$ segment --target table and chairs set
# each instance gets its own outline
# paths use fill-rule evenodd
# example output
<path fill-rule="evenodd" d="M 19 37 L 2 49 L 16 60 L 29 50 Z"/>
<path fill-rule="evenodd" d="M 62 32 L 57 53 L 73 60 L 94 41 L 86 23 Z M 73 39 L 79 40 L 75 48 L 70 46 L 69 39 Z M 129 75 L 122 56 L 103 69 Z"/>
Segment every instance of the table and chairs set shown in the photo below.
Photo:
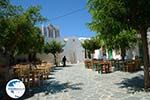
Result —
<path fill-rule="evenodd" d="M 89 69 L 91 69 L 95 71 L 98 71 L 100 73 L 110 73 L 112 69 L 112 66 L 110 61 L 106 61 L 105 59 L 105 61 L 101 60 L 85 60 L 84 64 L 85 62 L 85 67 Z"/>
<path fill-rule="evenodd" d="M 19 79 L 23 81 L 23 82 L 27 87 L 36 86 L 38 85 L 39 86 L 42 84 L 43 80 L 48 79 L 48 77 L 50 74 L 51 69 L 52 65 L 51 63 L 42 63 L 40 64 L 35 64 L 37 65 L 29 64 L 18 64 L 12 67 L 13 71 L 13 77 Z"/>
<path fill-rule="evenodd" d="M 103 74 L 104 73 L 110 73 L 114 71 L 119 71 L 117 70 L 128 72 L 135 72 L 141 69 L 140 67 L 141 65 L 141 61 L 139 59 L 133 60 L 124 60 L 126 61 L 118 60 L 98 60 L 92 59 L 94 60 L 89 59 L 84 61 L 85 65 L 86 68 L 94 70 L 94 71 L 98 71 L 98 72 Z"/>

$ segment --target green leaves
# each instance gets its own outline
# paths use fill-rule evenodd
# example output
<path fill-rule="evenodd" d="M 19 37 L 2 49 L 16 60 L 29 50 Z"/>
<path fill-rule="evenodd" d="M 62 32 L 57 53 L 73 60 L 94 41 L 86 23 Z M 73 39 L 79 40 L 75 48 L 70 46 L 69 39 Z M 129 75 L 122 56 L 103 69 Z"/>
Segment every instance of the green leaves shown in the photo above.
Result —
<path fill-rule="evenodd" d="M 61 53 L 63 50 L 63 46 L 65 45 L 60 44 L 62 43 L 55 40 L 51 40 L 50 42 L 45 44 L 45 50 L 44 48 L 45 53 L 52 53 L 54 55 L 57 53 Z"/>
<path fill-rule="evenodd" d="M 119 49 L 123 48 L 124 49 L 128 49 L 135 46 L 135 45 L 138 41 L 139 40 L 140 40 L 137 35 L 137 34 L 136 30 L 130 29 L 132 30 L 124 30 L 118 34 L 110 36 L 111 35 L 102 35 L 104 34 L 97 35 L 100 39 L 101 40 L 105 41 L 103 43 L 104 47 L 105 46 L 109 49 Z"/>
<path fill-rule="evenodd" d="M 48 54 L 49 53 L 53 54 L 54 58 L 54 62 L 57 67 L 57 65 L 58 61 L 57 63 L 57 57 L 59 53 L 63 52 L 63 48 L 64 46 L 65 45 L 61 44 L 62 43 L 57 41 L 57 40 L 54 39 L 50 41 L 50 42 L 45 44 L 44 48 L 44 52 Z"/>
<path fill-rule="evenodd" d="M 140 1 L 134 0 L 89 0 L 87 4 L 88 9 L 91 15 L 92 15 L 92 19 L 93 19 L 90 25 L 95 25 L 95 22 L 98 24 L 93 28 L 91 28 L 92 30 L 98 32 L 96 31 L 101 31 L 101 33 L 105 33 L 106 32 L 102 30 L 102 28 L 97 28 L 95 29 L 96 26 L 99 27 L 97 26 L 103 27 L 101 26 L 108 27 L 114 26 L 113 27 L 111 31 L 111 32 L 118 31 L 116 32 L 118 33 L 123 30 L 120 30 L 123 29 L 127 29 L 127 27 L 133 28 L 134 29 L 139 30 L 142 28 L 146 28 L 150 27 L 150 9 L 149 11 L 150 1 L 148 0 L 138 0 Z M 117 27 L 119 26 L 120 23 L 120 29 L 119 28 L 113 28 L 117 26 Z M 106 31 L 109 32 L 110 32 L 110 31 Z M 108 23 L 108 26 L 107 25 Z"/>
<path fill-rule="evenodd" d="M 119 20 L 123 20 L 122 17 L 123 16 L 125 12 L 125 8 L 121 5 L 123 5 L 123 3 L 118 1 L 119 0 L 89 0 L 88 5 L 87 3 L 88 9 L 89 11 L 92 16 L 92 22 L 89 23 L 89 26 L 91 30 L 96 32 L 99 33 L 99 32 L 103 34 L 115 34 L 119 33 L 124 25 L 121 24 Z"/>
<path fill-rule="evenodd" d="M 22 13 L 23 10 L 21 6 L 15 6 L 10 4 L 10 0 L 1 0 L 0 3 L 0 18 L 8 18 Z"/>
<path fill-rule="evenodd" d="M 137 43 L 137 35 L 135 30 L 124 30 L 117 35 L 115 37 L 113 41 L 115 43 L 114 46 L 116 48 L 121 48 L 128 49 L 135 46 L 135 43 Z"/>
<path fill-rule="evenodd" d="M 27 10 L 24 14 L 26 15 L 26 19 L 30 20 L 30 23 L 31 21 L 33 25 L 34 25 L 40 22 L 46 21 L 46 20 L 40 13 L 40 6 L 32 6 L 27 9 Z"/>
<path fill-rule="evenodd" d="M 0 1 L 0 39 L 0 48 L 5 48 L 5 52 L 6 52 L 9 54 L 15 55 L 33 52 L 42 52 L 42 51 L 44 44 L 44 38 L 40 35 L 41 33 L 40 29 L 35 25 L 39 23 L 40 22 L 45 21 L 45 19 L 40 13 L 40 7 L 30 7 L 26 10 L 23 10 L 22 7 L 18 6 L 11 5 L 9 1 L 10 0 L 4 0 Z"/>
<path fill-rule="evenodd" d="M 88 24 L 90 29 L 95 32 L 100 33 L 100 39 L 104 41 L 104 45 L 109 49 L 115 48 L 116 49 L 122 49 L 120 48 L 126 49 L 134 46 L 134 42 L 135 44 L 137 41 L 137 37 L 136 33 L 138 33 L 132 27 L 132 23 L 135 23 L 131 21 L 135 19 L 130 20 L 129 18 L 130 14 L 132 14 L 134 13 L 132 8 L 134 8 L 134 0 L 89 0 L 87 4 L 88 8 L 89 11 L 92 16 L 92 22 L 91 22 Z M 137 24 L 136 22 L 137 27 L 140 23 L 138 24 Z M 137 2 L 136 0 L 135 2 Z"/>
<path fill-rule="evenodd" d="M 91 38 L 90 40 L 85 40 L 82 44 L 83 48 L 87 49 L 89 52 L 94 53 L 94 50 L 99 49 L 101 46 L 101 42 L 97 37 L 93 38 L 95 37 Z"/>

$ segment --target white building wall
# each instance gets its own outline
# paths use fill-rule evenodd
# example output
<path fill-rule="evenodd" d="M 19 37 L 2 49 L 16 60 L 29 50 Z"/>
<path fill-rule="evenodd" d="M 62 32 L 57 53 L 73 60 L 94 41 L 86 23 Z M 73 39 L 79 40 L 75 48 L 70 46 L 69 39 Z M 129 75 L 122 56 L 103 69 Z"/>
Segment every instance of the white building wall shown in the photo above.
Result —
<path fill-rule="evenodd" d="M 84 60 L 84 51 L 83 53 L 84 50 L 82 46 L 81 45 L 80 41 L 77 39 L 79 38 L 73 37 L 70 38 L 69 37 L 64 48 L 64 50 L 62 54 L 62 58 L 64 56 L 66 56 L 67 60 L 72 63 L 77 63 L 85 61 Z"/>

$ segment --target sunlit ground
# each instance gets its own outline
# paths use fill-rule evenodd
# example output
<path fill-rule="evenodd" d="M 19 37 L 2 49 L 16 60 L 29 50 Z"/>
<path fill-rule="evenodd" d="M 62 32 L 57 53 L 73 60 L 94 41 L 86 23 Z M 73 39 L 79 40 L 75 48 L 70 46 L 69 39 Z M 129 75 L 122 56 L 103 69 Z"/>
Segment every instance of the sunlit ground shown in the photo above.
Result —
<path fill-rule="evenodd" d="M 32 88 L 29 95 L 28 93 L 27 93 L 24 98 L 28 100 L 150 100 L 150 96 L 149 98 L 150 93 L 148 92 L 146 93 L 143 89 L 143 71 L 139 71 L 134 73 L 123 72 L 117 71 L 112 73 L 104 74 L 97 74 L 99 73 L 90 69 L 86 69 L 83 64 L 78 64 L 76 65 L 72 65 L 65 67 L 57 67 L 51 72 L 50 79 L 46 81 L 45 82 L 43 86 L 36 88 Z"/>

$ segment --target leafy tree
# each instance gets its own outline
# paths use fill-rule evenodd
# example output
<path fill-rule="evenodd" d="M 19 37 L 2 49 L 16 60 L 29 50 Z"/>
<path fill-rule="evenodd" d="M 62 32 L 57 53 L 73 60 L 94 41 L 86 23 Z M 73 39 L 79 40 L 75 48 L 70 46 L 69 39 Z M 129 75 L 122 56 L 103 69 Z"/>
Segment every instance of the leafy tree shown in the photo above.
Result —
<path fill-rule="evenodd" d="M 136 33 L 136 30 L 124 30 L 118 34 L 112 36 L 108 38 L 107 36 L 105 37 L 100 34 L 101 35 L 98 35 L 100 38 L 101 39 L 104 41 L 103 44 L 106 48 L 110 50 L 113 49 L 121 50 L 121 55 L 123 62 L 125 57 L 126 51 L 126 50 L 131 48 L 134 47 L 138 40 L 139 40 Z"/>
<path fill-rule="evenodd" d="M 124 61 L 124 57 L 127 55 L 125 55 L 126 53 L 126 49 L 130 49 L 130 48 L 134 47 L 137 42 L 138 38 L 137 37 L 136 31 L 134 30 L 129 31 L 131 30 L 124 30 L 117 35 L 115 37 L 112 43 L 114 44 L 114 46 L 113 44 L 114 48 L 122 50 L 121 51 L 121 56 L 123 61 Z"/>
<path fill-rule="evenodd" d="M 42 43 L 44 46 L 43 38 L 39 35 L 41 32 L 39 28 L 35 26 L 37 25 L 36 24 L 45 20 L 40 13 L 40 7 L 30 7 L 26 10 L 21 9 L 21 7 L 11 5 L 9 1 L 10 0 L 4 0 L 0 2 L 0 8 L 2 8 L 0 11 L 1 16 L 3 16 L 0 19 L 0 49 L 3 50 L 3 54 L 6 55 L 7 55 L 11 58 L 10 59 L 16 55 L 24 53 L 28 54 L 31 51 L 41 52 L 42 47 Z M 38 43 L 40 45 L 37 45 Z M 36 42 L 37 44 L 35 44 Z M 41 49 L 40 48 L 41 45 Z"/>
<path fill-rule="evenodd" d="M 8 18 L 19 14 L 22 13 L 23 9 L 21 6 L 16 6 L 11 4 L 10 1 L 11 0 L 1 0 L 0 3 L 0 18 Z"/>
<path fill-rule="evenodd" d="M 88 47 L 89 46 L 89 42 L 90 41 L 86 40 L 80 44 L 82 45 L 82 46 L 85 50 L 85 58 L 87 58 L 87 56 L 90 58 L 92 57 L 89 57 L 91 56 L 86 54 L 88 53 L 89 55 Z"/>
<path fill-rule="evenodd" d="M 94 37 L 89 40 L 85 40 L 82 44 L 82 45 L 85 50 L 85 53 L 87 49 L 88 53 L 91 54 L 93 54 L 95 50 L 100 48 L 101 46 L 101 44 L 98 38 L 96 37 Z M 88 58 L 91 58 L 90 55 L 88 56 L 90 57 Z"/>
<path fill-rule="evenodd" d="M 62 42 L 59 42 L 53 39 L 54 40 L 52 40 L 48 43 L 45 44 L 45 53 L 49 53 L 53 54 L 54 58 L 54 62 L 56 66 L 58 66 L 57 59 L 57 53 L 59 53 L 63 52 L 63 47 L 65 46 L 60 43 Z"/>
<path fill-rule="evenodd" d="M 118 34 L 124 30 L 127 30 L 134 29 L 139 33 L 140 33 L 142 40 L 144 55 L 144 78 L 145 88 L 149 88 L 150 86 L 149 64 L 148 46 L 147 39 L 147 30 L 150 26 L 150 9 L 149 11 L 150 1 L 148 0 L 108 0 L 89 0 L 87 5 L 88 5 L 89 12 L 91 13 L 93 21 L 89 24 L 92 30 L 98 32 L 96 33 L 106 34 L 111 37 L 112 35 L 117 34 Z"/>

